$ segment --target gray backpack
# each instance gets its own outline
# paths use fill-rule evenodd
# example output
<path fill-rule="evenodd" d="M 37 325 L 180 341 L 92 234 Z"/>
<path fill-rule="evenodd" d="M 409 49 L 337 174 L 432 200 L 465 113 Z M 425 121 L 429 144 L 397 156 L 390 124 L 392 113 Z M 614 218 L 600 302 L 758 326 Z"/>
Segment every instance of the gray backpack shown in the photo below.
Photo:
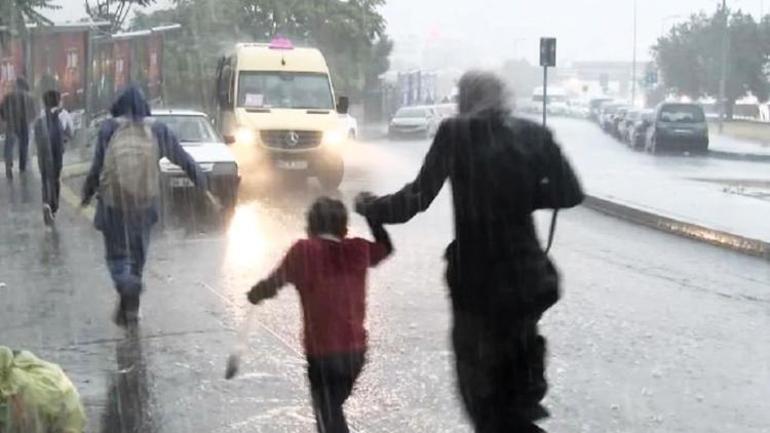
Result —
<path fill-rule="evenodd" d="M 100 179 L 100 197 L 105 205 L 123 210 L 137 210 L 149 208 L 159 197 L 160 193 L 159 146 L 152 132 L 152 119 L 146 119 L 138 122 L 125 118 L 119 118 L 117 128 L 108 144 Z"/>

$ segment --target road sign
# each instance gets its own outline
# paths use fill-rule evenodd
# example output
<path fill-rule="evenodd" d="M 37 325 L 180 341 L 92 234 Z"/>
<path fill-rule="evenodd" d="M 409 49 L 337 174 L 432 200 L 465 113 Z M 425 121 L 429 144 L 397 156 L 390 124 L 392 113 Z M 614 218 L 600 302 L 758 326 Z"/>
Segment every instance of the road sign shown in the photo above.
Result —
<path fill-rule="evenodd" d="M 541 38 L 540 43 L 540 66 L 547 67 L 556 67 L 556 38 Z"/>

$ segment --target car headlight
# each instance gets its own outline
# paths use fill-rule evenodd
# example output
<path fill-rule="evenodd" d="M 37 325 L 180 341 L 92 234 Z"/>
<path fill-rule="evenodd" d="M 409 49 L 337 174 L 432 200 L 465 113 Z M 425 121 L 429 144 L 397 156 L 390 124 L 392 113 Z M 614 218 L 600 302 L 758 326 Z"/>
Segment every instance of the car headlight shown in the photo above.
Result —
<path fill-rule="evenodd" d="M 214 167 L 214 163 L 202 163 L 198 164 L 201 171 L 205 173 L 211 172 L 212 171 Z"/>
<path fill-rule="evenodd" d="M 250 128 L 244 127 L 240 127 L 236 129 L 235 135 L 236 143 L 252 145 L 256 143 L 257 136 L 254 130 Z"/>
<path fill-rule="evenodd" d="M 344 144 L 346 140 L 346 135 L 342 131 L 336 130 L 329 130 L 324 133 L 323 140 L 323 145 L 333 148 L 336 148 Z"/>

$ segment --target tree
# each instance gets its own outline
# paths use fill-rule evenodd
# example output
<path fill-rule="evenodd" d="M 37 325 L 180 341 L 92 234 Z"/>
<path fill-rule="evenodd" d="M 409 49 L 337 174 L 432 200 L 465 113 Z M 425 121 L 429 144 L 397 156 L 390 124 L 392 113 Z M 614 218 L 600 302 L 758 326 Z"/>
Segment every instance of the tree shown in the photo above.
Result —
<path fill-rule="evenodd" d="M 155 0 L 85 0 L 85 6 L 87 14 L 95 21 L 107 21 L 111 23 L 111 31 L 115 32 L 121 29 L 132 7 L 136 5 L 144 7 L 155 3 Z"/>
<path fill-rule="evenodd" d="M 689 21 L 676 26 L 665 36 L 660 38 L 651 51 L 663 78 L 664 84 L 668 90 L 694 98 L 708 96 L 715 97 L 719 96 L 722 62 L 721 51 L 725 13 L 729 14 L 727 36 L 730 40 L 727 60 L 728 70 L 726 82 L 726 110 L 728 118 L 732 118 L 735 102 L 750 93 L 765 102 L 770 95 L 768 85 L 768 66 L 770 66 L 770 21 L 766 18 L 760 26 L 751 15 L 738 11 L 733 13 L 720 9 L 711 16 L 702 13 L 691 16 Z"/>
<path fill-rule="evenodd" d="M 340 94 L 348 95 L 355 99 L 363 98 L 363 89 L 377 84 L 379 76 L 389 69 L 388 57 L 394 46 L 385 33 L 385 22 L 378 10 L 385 0 L 349 0 L 345 2 L 337 0 L 175 0 L 175 8 L 146 14 L 137 13 L 131 28 L 140 29 L 162 24 L 179 23 L 183 29 L 175 36 L 174 60 L 182 73 L 196 75 L 202 84 L 206 82 L 213 83 L 217 58 L 226 53 L 236 41 L 268 41 L 277 36 L 289 37 L 297 44 L 317 47 L 323 52 L 331 69 L 335 87 Z M 209 85 L 204 92 L 208 92 L 214 85 Z"/>
<path fill-rule="evenodd" d="M 2 0 L 0 3 L 0 43 L 5 45 L 8 36 L 18 35 L 25 38 L 27 33 L 26 26 L 27 22 L 35 23 L 41 25 L 51 24 L 51 21 L 40 12 L 42 10 L 54 10 L 61 7 L 54 4 L 52 0 Z"/>

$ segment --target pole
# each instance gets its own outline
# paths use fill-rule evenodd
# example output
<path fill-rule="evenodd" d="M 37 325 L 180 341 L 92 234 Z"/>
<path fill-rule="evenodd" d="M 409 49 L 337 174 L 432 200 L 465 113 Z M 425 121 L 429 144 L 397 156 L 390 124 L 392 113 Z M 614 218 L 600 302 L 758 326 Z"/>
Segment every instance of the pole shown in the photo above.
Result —
<path fill-rule="evenodd" d="M 634 4 L 633 41 L 633 50 L 632 73 L 632 88 L 631 105 L 634 106 L 636 101 L 637 81 L 637 16 L 637 0 L 634 0 Z"/>
<path fill-rule="evenodd" d="M 722 0 L 723 28 L 721 54 L 721 74 L 719 86 L 719 116 L 718 129 L 720 134 L 723 133 L 726 110 L 726 86 L 727 70 L 728 40 L 729 36 L 728 29 L 728 14 L 726 4 L 726 0 Z"/>
<path fill-rule="evenodd" d="M 547 121 L 547 107 L 548 95 L 547 91 L 548 79 L 548 67 L 544 65 L 543 70 L 544 75 L 543 82 L 543 125 L 545 128 Z"/>

